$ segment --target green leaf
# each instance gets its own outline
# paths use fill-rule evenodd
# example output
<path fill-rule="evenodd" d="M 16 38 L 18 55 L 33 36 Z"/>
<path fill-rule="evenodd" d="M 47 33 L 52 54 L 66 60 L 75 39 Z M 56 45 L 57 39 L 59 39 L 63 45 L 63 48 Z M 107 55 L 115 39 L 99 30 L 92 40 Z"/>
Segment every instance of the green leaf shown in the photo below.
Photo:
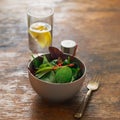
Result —
<path fill-rule="evenodd" d="M 51 63 L 51 65 L 56 66 L 57 64 L 57 59 L 53 60 L 49 63 Z"/>
<path fill-rule="evenodd" d="M 78 73 L 80 69 L 81 68 L 71 68 L 72 72 L 72 81 L 76 80 L 78 77 Z"/>
<path fill-rule="evenodd" d="M 49 62 L 46 56 L 43 56 L 43 64 L 49 63 Z"/>
<path fill-rule="evenodd" d="M 49 77 L 49 81 L 51 82 L 55 82 L 55 72 L 53 71 L 51 71 Z"/>
<path fill-rule="evenodd" d="M 51 71 L 49 72 L 42 77 L 40 78 L 45 81 L 54 83 L 55 81 L 55 75 L 54 71 Z"/>
<path fill-rule="evenodd" d="M 32 54 L 34 68 L 37 69 L 38 69 L 41 63 L 39 59 L 34 57 Z"/>
<path fill-rule="evenodd" d="M 49 67 L 51 66 L 47 63 L 43 64 L 42 64 L 38 67 L 40 68 Z"/>
<path fill-rule="evenodd" d="M 42 77 L 49 72 L 49 70 L 47 71 L 41 72 L 35 75 L 36 77 L 40 79 Z"/>
<path fill-rule="evenodd" d="M 48 67 L 50 66 L 46 67 L 40 68 L 36 71 L 36 74 L 41 72 L 45 72 L 49 70 L 52 70 L 54 68 L 52 67 Z"/>
<path fill-rule="evenodd" d="M 64 67 L 63 67 L 57 70 L 55 77 L 56 82 L 59 83 L 63 83 L 70 82 L 72 78 L 72 72 L 71 68 L 70 68 L 66 66 Z"/>
<path fill-rule="evenodd" d="M 67 65 L 70 64 L 70 57 L 68 57 L 68 58 L 64 60 L 63 65 Z"/>

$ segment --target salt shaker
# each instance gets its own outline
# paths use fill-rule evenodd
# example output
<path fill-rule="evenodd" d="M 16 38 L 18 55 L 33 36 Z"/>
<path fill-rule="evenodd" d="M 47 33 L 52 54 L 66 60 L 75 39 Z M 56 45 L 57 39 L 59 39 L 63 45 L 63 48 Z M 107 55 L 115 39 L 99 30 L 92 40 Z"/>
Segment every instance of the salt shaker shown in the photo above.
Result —
<path fill-rule="evenodd" d="M 73 56 L 75 56 L 76 52 L 77 46 L 76 42 L 72 40 L 65 40 L 61 41 L 61 49 L 63 53 L 65 53 L 69 54 Z"/>

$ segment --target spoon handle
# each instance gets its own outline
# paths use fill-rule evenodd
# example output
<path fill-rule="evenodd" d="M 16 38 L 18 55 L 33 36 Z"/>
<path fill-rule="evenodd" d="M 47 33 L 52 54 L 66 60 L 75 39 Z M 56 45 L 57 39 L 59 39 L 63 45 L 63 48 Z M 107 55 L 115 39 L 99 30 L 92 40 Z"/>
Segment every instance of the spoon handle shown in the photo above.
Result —
<path fill-rule="evenodd" d="M 81 104 L 81 105 L 78 110 L 77 113 L 75 113 L 74 117 L 77 118 L 81 118 L 83 114 L 89 99 L 91 95 L 92 90 L 88 90 L 88 91 Z"/>

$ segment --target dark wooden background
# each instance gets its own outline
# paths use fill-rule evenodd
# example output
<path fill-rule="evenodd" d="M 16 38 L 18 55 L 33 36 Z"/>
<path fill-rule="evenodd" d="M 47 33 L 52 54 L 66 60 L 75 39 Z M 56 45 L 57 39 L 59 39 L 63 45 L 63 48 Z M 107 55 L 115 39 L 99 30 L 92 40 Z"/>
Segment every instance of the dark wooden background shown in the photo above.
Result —
<path fill-rule="evenodd" d="M 82 120 L 120 120 L 120 0 L 55 0 L 46 0 L 46 2 L 53 3 L 55 9 L 54 22 L 54 36 L 53 45 L 60 48 L 60 42 L 64 39 L 72 39 L 76 41 L 78 45 L 77 56 L 82 59 L 85 63 L 87 68 L 87 76 L 83 86 L 79 93 L 71 100 L 64 103 L 58 104 L 54 104 L 48 103 L 42 100 L 33 90 L 28 79 L 27 70 L 27 64 L 30 58 L 30 52 L 28 48 L 27 26 L 26 11 L 28 4 L 37 2 L 43 0 L 0 0 L 0 120 L 74 120 L 73 116 L 87 91 L 86 84 L 94 75 L 98 73 L 102 76 L 101 85 L 98 91 L 94 92 L 84 115 Z"/>

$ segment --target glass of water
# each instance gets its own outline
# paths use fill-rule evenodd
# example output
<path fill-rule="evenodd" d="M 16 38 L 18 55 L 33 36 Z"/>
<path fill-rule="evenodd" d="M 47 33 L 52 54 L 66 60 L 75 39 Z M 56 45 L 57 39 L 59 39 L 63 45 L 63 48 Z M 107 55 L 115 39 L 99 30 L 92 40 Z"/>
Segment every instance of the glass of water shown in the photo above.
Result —
<path fill-rule="evenodd" d="M 28 31 L 29 47 L 30 51 L 31 49 L 32 54 L 40 54 L 47 53 L 48 51 L 49 46 L 52 46 L 53 34 L 52 36 L 53 30 L 53 20 L 54 10 L 52 6 L 46 3 L 41 3 L 37 4 L 34 4 L 29 7 L 27 12 L 28 24 Z"/>

